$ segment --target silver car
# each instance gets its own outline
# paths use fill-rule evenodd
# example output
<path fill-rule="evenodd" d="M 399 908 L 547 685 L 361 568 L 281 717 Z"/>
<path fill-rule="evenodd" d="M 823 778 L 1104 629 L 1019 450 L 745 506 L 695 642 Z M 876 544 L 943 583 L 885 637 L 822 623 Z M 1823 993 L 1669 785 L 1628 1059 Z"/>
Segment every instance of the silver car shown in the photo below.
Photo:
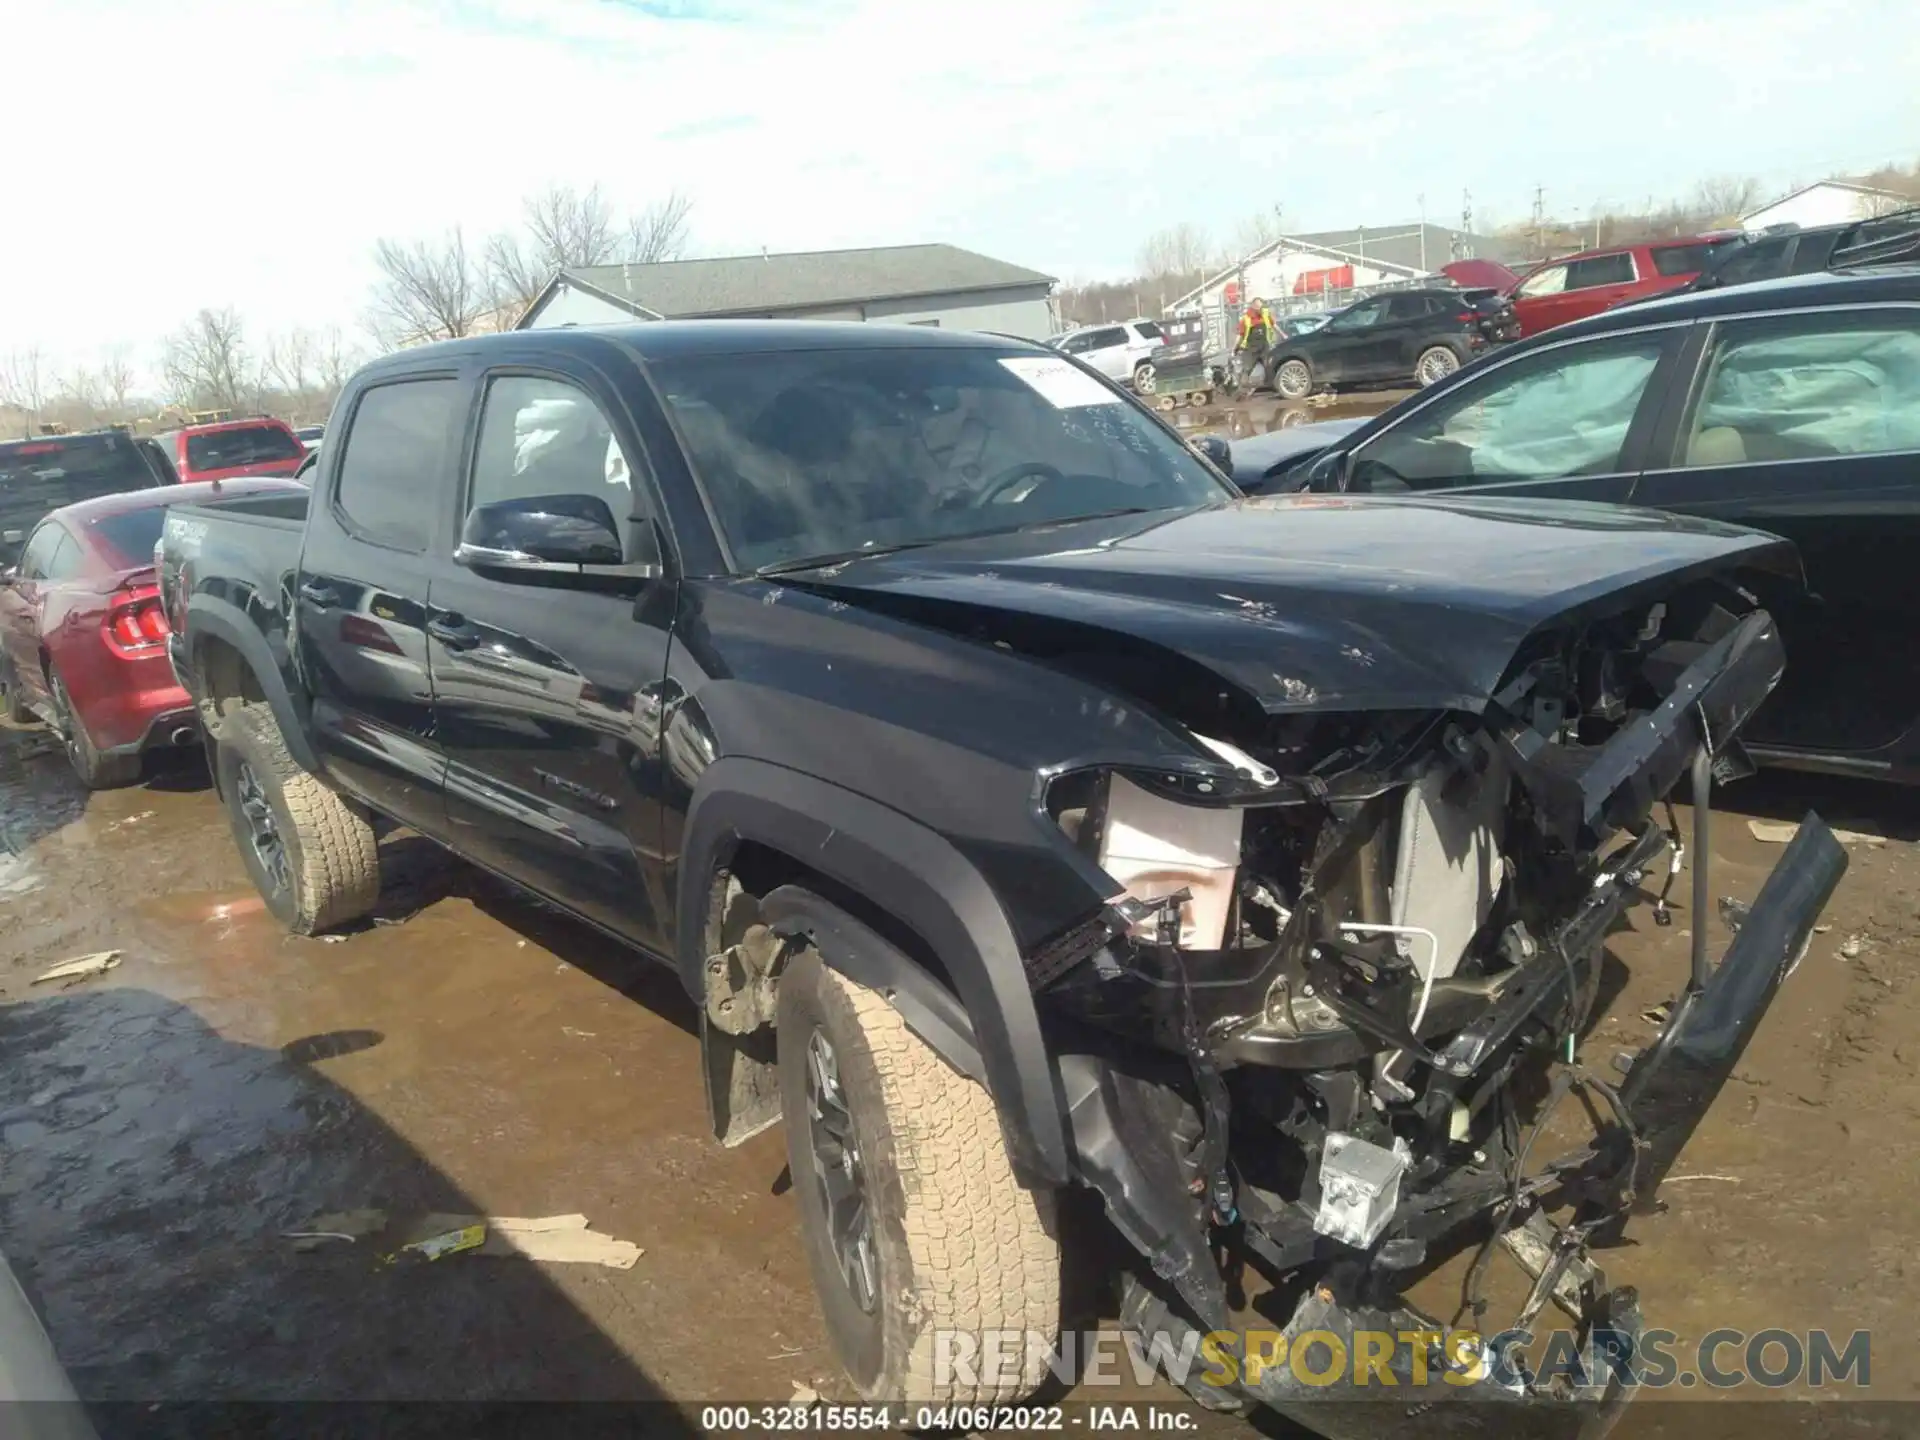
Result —
<path fill-rule="evenodd" d="M 1079 358 L 1096 370 L 1119 382 L 1130 384 L 1137 393 L 1152 394 L 1156 387 L 1154 355 L 1166 343 L 1160 324 L 1150 319 L 1137 318 L 1123 322 L 1083 327 L 1052 338 L 1046 343 L 1051 347 Z"/>

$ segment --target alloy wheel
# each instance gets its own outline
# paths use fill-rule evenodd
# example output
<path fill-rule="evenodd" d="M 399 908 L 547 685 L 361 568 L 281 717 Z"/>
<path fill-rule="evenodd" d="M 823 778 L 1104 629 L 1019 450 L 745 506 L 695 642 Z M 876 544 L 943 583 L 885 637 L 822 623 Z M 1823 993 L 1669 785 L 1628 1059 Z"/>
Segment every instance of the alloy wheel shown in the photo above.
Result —
<path fill-rule="evenodd" d="M 1450 350 L 1437 347 L 1421 356 L 1417 366 L 1416 377 L 1422 386 L 1429 386 L 1454 373 L 1459 367 L 1458 357 Z"/>
<path fill-rule="evenodd" d="M 1157 387 L 1157 376 L 1154 366 L 1150 363 L 1143 363 L 1135 369 L 1133 381 L 1136 392 L 1143 395 L 1153 394 Z"/>
<path fill-rule="evenodd" d="M 284 839 L 281 835 L 265 790 L 250 764 L 243 761 L 239 765 L 236 780 L 236 797 L 248 827 L 250 844 L 255 856 L 275 890 L 281 892 L 291 890 L 290 863 Z"/>
<path fill-rule="evenodd" d="M 871 1208 L 856 1134 L 838 1074 L 837 1055 L 824 1033 L 816 1028 L 808 1039 L 807 1084 L 812 1166 L 825 1217 L 829 1242 L 844 1283 L 861 1311 L 872 1314 L 878 1298 L 877 1269 Z"/>

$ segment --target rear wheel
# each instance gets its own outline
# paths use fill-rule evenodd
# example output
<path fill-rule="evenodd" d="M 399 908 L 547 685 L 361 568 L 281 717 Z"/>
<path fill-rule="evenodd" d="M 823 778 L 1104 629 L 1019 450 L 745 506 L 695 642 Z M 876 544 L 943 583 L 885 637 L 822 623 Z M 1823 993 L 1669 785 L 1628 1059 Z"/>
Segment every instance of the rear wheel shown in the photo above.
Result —
<path fill-rule="evenodd" d="M 1155 393 L 1157 386 L 1157 373 L 1152 363 L 1147 361 L 1142 361 L 1134 369 L 1132 379 L 1133 387 L 1138 394 L 1147 395 Z"/>
<path fill-rule="evenodd" d="M 1456 372 L 1460 367 L 1459 357 L 1451 348 L 1441 345 L 1436 345 L 1422 352 L 1416 361 L 1415 378 L 1422 388 L 1430 386 Z"/>
<path fill-rule="evenodd" d="M 1283 361 L 1271 375 L 1272 388 L 1285 399 L 1305 399 L 1311 392 L 1313 385 L 1312 371 L 1305 360 L 1295 357 Z"/>
<path fill-rule="evenodd" d="M 113 754 L 100 751 L 93 742 L 80 715 L 74 708 L 63 681 L 56 670 L 51 677 L 50 690 L 56 725 L 69 763 L 83 786 L 90 790 L 118 788 L 132 784 L 140 778 L 142 763 L 139 754 Z"/>
<path fill-rule="evenodd" d="M 219 786 L 242 859 L 270 911 L 295 934 L 312 935 L 355 921 L 371 910 L 379 898 L 380 874 L 375 835 L 366 819 L 318 779 L 301 769 L 291 756 L 270 711 L 259 705 L 244 705 L 228 713 L 221 722 L 216 751 Z"/>
<path fill-rule="evenodd" d="M 948 1067 L 877 993 L 849 981 L 809 949 L 789 966 L 779 981 L 777 1031 L 783 1115 L 804 1244 L 833 1344 L 858 1391 L 868 1400 L 984 1403 L 1020 1401 L 1042 1382 L 1059 1325 L 1060 1265 L 1053 1193 L 1021 1189 L 1008 1159 L 994 1102 L 986 1090 Z M 998 1373 L 984 1361 L 999 1353 L 1003 1334 L 1020 1336 Z"/>

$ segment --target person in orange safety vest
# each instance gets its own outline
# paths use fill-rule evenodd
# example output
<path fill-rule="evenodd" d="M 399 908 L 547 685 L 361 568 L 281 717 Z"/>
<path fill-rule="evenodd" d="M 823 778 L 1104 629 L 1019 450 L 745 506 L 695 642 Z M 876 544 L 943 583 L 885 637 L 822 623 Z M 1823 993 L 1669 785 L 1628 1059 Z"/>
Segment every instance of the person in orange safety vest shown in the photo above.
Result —
<path fill-rule="evenodd" d="M 1278 329 L 1272 312 L 1263 299 L 1254 297 L 1241 315 L 1237 348 L 1242 357 L 1243 373 L 1250 377 L 1262 371 L 1268 351 L 1277 343 Z"/>

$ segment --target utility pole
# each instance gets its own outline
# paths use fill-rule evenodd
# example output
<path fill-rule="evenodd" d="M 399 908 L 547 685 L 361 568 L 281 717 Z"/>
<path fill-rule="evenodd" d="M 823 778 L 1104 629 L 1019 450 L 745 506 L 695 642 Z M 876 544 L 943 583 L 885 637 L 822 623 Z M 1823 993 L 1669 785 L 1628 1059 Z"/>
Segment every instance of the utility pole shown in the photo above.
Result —
<path fill-rule="evenodd" d="M 1536 185 L 1532 215 L 1535 234 L 1537 256 L 1544 258 L 1546 251 L 1544 236 L 1544 186 Z"/>
<path fill-rule="evenodd" d="M 1463 187 L 1460 238 L 1454 243 L 1456 251 L 1468 253 L 1456 253 L 1455 258 L 1469 258 L 1473 246 L 1470 238 L 1473 232 L 1471 196 L 1469 191 Z"/>
<path fill-rule="evenodd" d="M 1427 272 L 1426 225 L 1426 213 L 1424 192 L 1417 197 L 1419 210 L 1420 256 L 1420 268 L 1423 275 Z"/>

